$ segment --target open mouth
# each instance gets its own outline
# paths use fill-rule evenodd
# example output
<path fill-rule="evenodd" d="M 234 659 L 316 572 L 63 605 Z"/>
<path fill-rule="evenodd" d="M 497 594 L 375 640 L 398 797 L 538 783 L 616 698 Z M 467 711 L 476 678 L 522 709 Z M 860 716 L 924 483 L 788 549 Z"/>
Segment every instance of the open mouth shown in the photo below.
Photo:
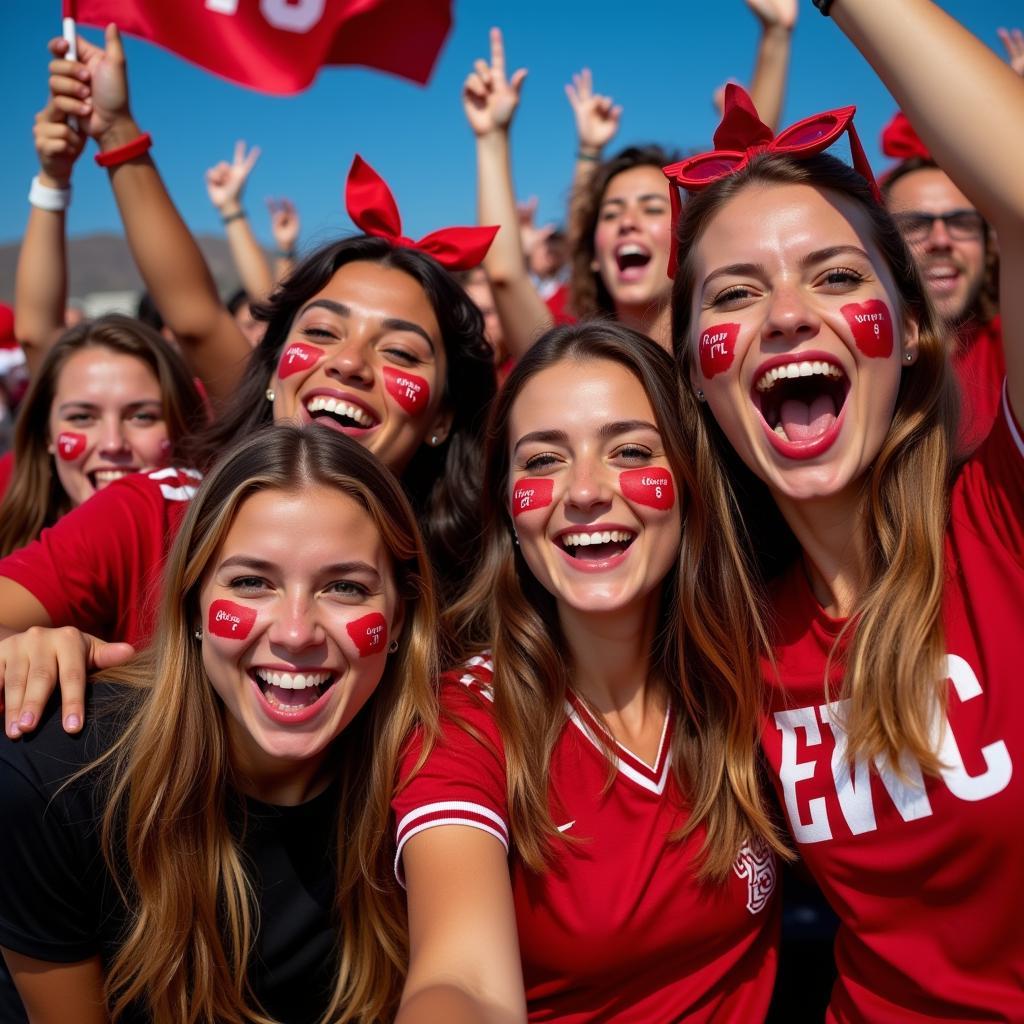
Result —
<path fill-rule="evenodd" d="M 809 445 L 825 437 L 835 425 L 845 404 L 849 389 L 849 381 L 844 372 L 836 363 L 820 360 L 785 363 L 772 367 L 762 373 L 755 383 L 754 401 L 767 427 L 782 440 L 797 445 Z"/>
<path fill-rule="evenodd" d="M 249 673 L 267 702 L 276 711 L 283 714 L 297 714 L 315 704 L 334 684 L 337 678 L 335 674 L 327 671 L 309 672 L 277 671 L 253 668 Z"/>
<path fill-rule="evenodd" d="M 316 395 L 305 402 L 305 407 L 313 421 L 325 421 L 344 429 L 369 429 L 376 426 L 379 420 L 365 409 L 351 402 L 323 395 Z"/>
<path fill-rule="evenodd" d="M 556 543 L 568 554 L 575 559 L 595 562 L 606 561 L 624 553 L 638 536 L 632 531 L 615 529 L 613 530 L 590 530 L 564 533 L 556 538 Z"/>
<path fill-rule="evenodd" d="M 140 471 L 137 467 L 105 468 L 95 469 L 86 473 L 86 475 L 95 491 L 101 490 L 113 482 Z"/>
<path fill-rule="evenodd" d="M 645 247 L 636 243 L 628 243 L 615 248 L 615 258 L 620 275 L 627 279 L 640 277 L 652 259 L 651 252 Z"/>

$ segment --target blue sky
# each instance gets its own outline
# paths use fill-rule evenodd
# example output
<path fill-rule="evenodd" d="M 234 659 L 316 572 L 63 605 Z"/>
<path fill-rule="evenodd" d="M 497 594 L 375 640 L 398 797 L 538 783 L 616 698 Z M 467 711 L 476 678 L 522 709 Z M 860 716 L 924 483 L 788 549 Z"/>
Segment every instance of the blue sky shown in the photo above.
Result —
<path fill-rule="evenodd" d="M 562 89 L 574 71 L 589 65 L 598 90 L 612 95 L 625 109 L 617 145 L 653 140 L 681 148 L 704 147 L 718 121 L 710 103 L 713 89 L 728 77 L 750 80 L 758 24 L 742 0 L 611 3 L 606 0 L 521 0 L 502 4 L 454 0 L 454 26 L 427 88 L 357 68 L 325 68 L 311 89 L 294 97 L 268 97 L 225 82 L 147 43 L 128 40 L 127 51 L 133 106 L 138 122 L 155 137 L 153 153 L 179 209 L 197 234 L 221 230 L 202 181 L 204 169 L 230 154 L 237 137 L 261 146 L 264 153 L 250 180 L 246 201 L 257 235 L 269 244 L 269 227 L 263 201 L 267 195 L 288 195 L 298 204 L 303 222 L 303 248 L 351 229 L 342 201 L 343 179 L 354 152 L 360 152 L 391 183 L 404 217 L 406 232 L 417 237 L 440 225 L 475 222 L 474 144 L 461 110 L 460 87 L 475 58 L 487 55 L 489 26 L 503 27 L 510 69 L 525 65 L 530 72 L 513 135 L 515 179 L 520 196 L 539 195 L 542 220 L 561 220 L 574 151 L 574 124 Z M 28 185 L 37 168 L 31 142 L 32 117 L 46 100 L 46 39 L 59 31 L 59 0 L 33 0 L 6 6 L 7 43 L 3 73 L 9 128 L 4 160 L 0 162 L 0 242 L 16 240 L 24 229 Z M 830 107 L 856 103 L 858 128 L 875 169 L 887 163 L 878 152 L 878 135 L 895 106 L 868 66 L 828 19 L 802 0 L 783 124 Z M 91 146 L 76 168 L 74 203 L 68 219 L 71 235 L 121 230 L 104 172 L 93 164 Z M 942 6 L 1000 53 L 997 26 L 1024 24 L 1024 6 L 1014 0 L 943 0 Z"/>

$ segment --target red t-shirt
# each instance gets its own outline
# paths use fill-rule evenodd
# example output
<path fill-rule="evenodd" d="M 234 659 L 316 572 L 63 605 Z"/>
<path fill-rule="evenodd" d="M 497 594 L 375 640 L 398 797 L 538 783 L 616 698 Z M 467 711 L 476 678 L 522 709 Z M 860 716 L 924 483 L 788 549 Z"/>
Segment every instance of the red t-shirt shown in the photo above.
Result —
<path fill-rule="evenodd" d="M 959 334 L 953 360 L 953 365 L 961 390 L 961 417 L 960 440 L 965 452 L 973 451 L 988 435 L 996 419 L 1000 406 L 1003 382 L 1006 372 L 1002 340 L 1001 319 L 997 316 L 990 321 L 980 325 L 973 321 L 964 327 Z"/>
<path fill-rule="evenodd" d="M 558 829 L 582 842 L 556 845 L 549 868 L 541 874 L 530 873 L 517 858 L 513 840 L 509 863 L 530 1021 L 757 1022 L 764 1018 L 775 974 L 778 901 L 774 896 L 776 871 L 773 853 L 760 841 L 742 848 L 727 884 L 701 887 L 695 881 L 695 855 L 705 835 L 702 829 L 682 843 L 668 842 L 668 835 L 685 820 L 670 772 L 671 711 L 667 717 L 657 762 L 651 767 L 619 745 L 615 779 L 607 793 L 608 764 L 595 735 L 598 727 L 577 699 L 566 705 L 567 720 L 552 755 L 550 809 Z M 441 688 L 442 709 L 459 716 L 478 731 L 484 743 L 442 715 L 443 737 L 421 769 L 394 799 L 398 847 L 397 871 L 406 841 L 426 829 L 455 823 L 487 831 L 510 850 L 503 744 L 490 708 L 491 662 L 476 657 L 467 672 L 445 675 Z M 417 737 L 403 760 L 401 779 L 409 778 L 421 748 Z"/>
<path fill-rule="evenodd" d="M 202 477 L 196 470 L 169 467 L 148 473 L 132 475 L 110 484 L 41 533 L 39 539 L 0 560 L 0 574 L 27 588 L 48 611 L 53 626 L 71 625 L 106 640 L 144 644 L 154 630 L 157 592 L 167 552 Z"/>
<path fill-rule="evenodd" d="M 827 1020 L 840 1024 L 937 1021 L 1024 1021 L 1024 685 L 1024 438 L 1005 404 L 987 440 L 964 467 L 953 489 L 945 552 L 947 576 L 942 602 L 950 682 L 946 725 L 936 748 L 945 767 L 940 777 L 924 777 L 915 760 L 905 757 L 906 782 L 858 762 L 852 773 L 845 757 L 845 735 L 824 700 L 825 660 L 842 623 L 825 615 L 798 565 L 774 592 L 781 685 L 770 675 L 771 708 L 764 718 L 763 746 L 799 852 L 842 921 L 836 941 L 837 980 Z"/>

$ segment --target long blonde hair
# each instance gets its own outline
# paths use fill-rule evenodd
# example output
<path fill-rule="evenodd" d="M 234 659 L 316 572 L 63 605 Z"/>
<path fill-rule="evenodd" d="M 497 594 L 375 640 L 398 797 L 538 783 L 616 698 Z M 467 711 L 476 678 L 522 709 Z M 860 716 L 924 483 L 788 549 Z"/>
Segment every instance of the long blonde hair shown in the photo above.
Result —
<path fill-rule="evenodd" d="M 904 367 L 894 416 L 880 450 L 861 482 L 865 511 L 861 522 L 850 526 L 862 531 L 867 553 L 866 584 L 834 646 L 831 658 L 845 668 L 841 695 L 849 700 L 844 721 L 850 760 L 883 758 L 898 772 L 901 754 L 908 750 L 929 773 L 940 770 L 931 732 L 935 709 L 945 707 L 945 642 L 941 613 L 949 490 L 958 466 L 955 444 L 959 404 L 956 384 L 948 361 L 949 341 L 925 294 L 914 260 L 891 216 L 874 201 L 866 181 L 845 164 L 827 155 L 798 161 L 782 156 L 758 155 L 745 168 L 687 199 L 677 232 L 679 267 L 673 290 L 673 345 L 680 366 L 683 413 L 696 427 L 695 458 L 700 487 L 713 503 L 730 512 L 720 523 L 747 550 L 753 585 L 763 596 L 767 573 L 757 569 L 759 538 L 796 556 L 798 548 L 767 490 L 741 463 L 707 407 L 698 403 L 688 382 L 693 350 L 692 297 L 696 285 L 693 252 L 713 216 L 741 190 L 752 185 L 803 184 L 836 192 L 859 204 L 870 223 L 872 237 L 893 275 L 900 305 L 897 318 L 915 317 L 919 328 L 918 356 L 913 366 Z M 835 700 L 826 671 L 823 687 L 829 700 Z M 763 522 L 771 522 L 773 529 L 757 534 Z"/>
<path fill-rule="evenodd" d="M 204 674 L 200 643 L 193 635 L 201 583 L 242 502 L 262 490 L 299 491 L 316 484 L 336 489 L 360 504 L 374 522 L 390 554 L 406 617 L 398 652 L 391 656 L 376 692 L 336 745 L 339 784 L 335 910 L 339 934 L 336 982 L 324 1022 L 388 1020 L 396 1008 L 408 953 L 404 906 L 393 885 L 390 805 L 400 748 L 409 730 L 421 723 L 432 736 L 436 726 L 437 621 L 431 572 L 411 508 L 396 479 L 360 445 L 323 428 L 274 426 L 240 444 L 213 469 L 194 498 L 168 559 L 159 629 L 148 656 L 126 668 L 103 676 L 135 687 L 134 707 L 127 729 L 96 769 L 104 772 L 110 786 L 102 828 L 103 850 L 130 912 L 129 929 L 106 977 L 108 1003 L 115 1018 L 139 1001 L 158 1024 L 269 1022 L 248 991 L 246 969 L 258 922 L 238 836 L 228 827 L 227 800 L 237 787 L 226 738 L 225 711 Z"/>
<path fill-rule="evenodd" d="M 513 371 L 500 392 L 489 421 L 481 562 L 463 597 L 446 614 L 451 633 L 461 639 L 461 657 L 487 647 L 493 651 L 495 712 L 505 747 L 510 825 L 517 853 L 532 870 L 543 869 L 553 842 L 562 841 L 549 812 L 549 769 L 553 749 L 566 722 L 565 701 L 572 679 L 571 653 L 561 640 L 553 597 L 537 582 L 513 542 L 506 501 L 509 467 L 509 419 L 515 400 L 532 376 L 559 362 L 608 360 L 622 365 L 640 381 L 651 403 L 680 496 L 685 529 L 677 563 L 663 583 L 651 672 L 666 683 L 680 713 L 672 741 L 673 773 L 691 812 L 675 838 L 681 839 L 705 826 L 699 877 L 720 880 L 728 874 L 742 843 L 759 834 L 780 852 L 785 852 L 763 807 L 757 756 L 757 703 L 748 699 L 760 676 L 755 644 L 736 642 L 736 637 L 753 637 L 759 625 L 739 564 L 729 572 L 708 571 L 742 557 L 738 546 L 724 541 L 696 486 L 685 434 L 680 430 L 674 367 L 668 354 L 648 338 L 620 325 L 601 322 L 555 328 L 542 337 Z"/>

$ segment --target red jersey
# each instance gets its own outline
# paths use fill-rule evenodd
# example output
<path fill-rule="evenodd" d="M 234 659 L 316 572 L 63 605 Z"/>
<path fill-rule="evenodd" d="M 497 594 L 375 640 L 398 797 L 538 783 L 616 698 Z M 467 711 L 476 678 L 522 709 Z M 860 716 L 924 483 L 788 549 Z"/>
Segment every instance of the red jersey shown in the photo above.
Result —
<path fill-rule="evenodd" d="M 13 473 L 14 465 L 14 458 L 13 449 L 0 456 L 0 502 L 5 497 Z"/>
<path fill-rule="evenodd" d="M 980 325 L 973 321 L 965 326 L 959 334 L 953 364 L 962 395 L 960 441 L 965 451 L 971 452 L 986 438 L 996 420 L 1001 400 L 1002 384 L 1006 374 L 1000 317 L 996 316 L 990 321 Z"/>
<path fill-rule="evenodd" d="M 71 625 L 106 640 L 145 644 L 155 627 L 157 593 L 167 552 L 202 477 L 197 471 L 170 467 L 143 474 L 134 474 L 110 484 L 41 533 L 39 539 L 0 560 L 0 574 L 29 590 L 46 609 L 53 626 Z"/>
<path fill-rule="evenodd" d="M 556 844 L 547 870 L 536 875 L 518 861 L 512 838 L 509 864 L 530 1021 L 757 1022 L 765 1017 L 775 973 L 778 902 L 774 895 L 776 870 L 773 854 L 761 841 L 745 845 L 726 884 L 700 886 L 695 880 L 695 856 L 705 836 L 702 829 L 680 844 L 667 838 L 686 818 L 670 771 L 671 709 L 667 715 L 657 760 L 651 766 L 616 744 L 616 777 L 607 793 L 608 761 L 597 735 L 601 728 L 576 698 L 566 704 L 566 722 L 551 758 L 550 809 L 557 828 L 580 842 Z M 398 848 L 397 871 L 406 841 L 426 829 L 455 823 L 481 829 L 510 849 L 503 744 L 491 711 L 491 663 L 476 657 L 467 672 L 443 677 L 440 697 L 443 708 L 477 729 L 483 742 L 442 714 L 442 737 L 421 769 L 394 799 Z M 402 780 L 410 776 L 421 748 L 417 737 L 402 762 Z"/>
<path fill-rule="evenodd" d="M 947 713 L 934 716 L 935 747 L 944 766 L 939 777 L 925 777 L 913 757 L 903 757 L 904 780 L 887 768 L 846 761 L 841 700 L 829 705 L 824 698 L 825 662 L 841 624 L 823 613 L 799 564 L 775 591 L 780 682 L 770 676 L 771 705 L 763 723 L 763 747 L 800 854 L 841 919 L 836 945 L 837 980 L 827 1020 L 844 1024 L 937 1021 L 1024 1021 L 1024 698 L 1020 667 L 1024 659 L 1024 441 L 1003 397 L 1003 414 L 954 484 L 945 549 L 947 577 L 942 603 L 949 686 Z"/>

